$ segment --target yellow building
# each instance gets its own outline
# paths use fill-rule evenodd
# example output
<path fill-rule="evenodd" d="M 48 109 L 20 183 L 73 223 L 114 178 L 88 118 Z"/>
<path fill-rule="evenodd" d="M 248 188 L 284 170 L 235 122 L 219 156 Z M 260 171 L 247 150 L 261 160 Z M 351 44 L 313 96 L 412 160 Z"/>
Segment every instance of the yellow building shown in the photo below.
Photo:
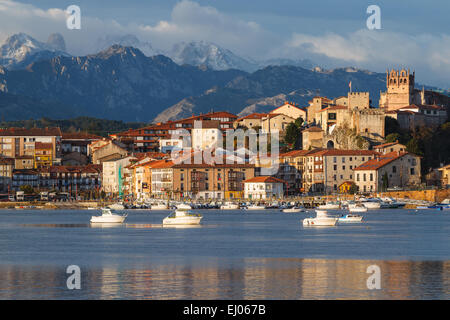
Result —
<path fill-rule="evenodd" d="M 53 162 L 53 147 L 52 143 L 46 143 L 36 142 L 35 145 L 33 159 L 34 157 L 34 168 L 41 168 L 48 167 L 52 166 Z"/>

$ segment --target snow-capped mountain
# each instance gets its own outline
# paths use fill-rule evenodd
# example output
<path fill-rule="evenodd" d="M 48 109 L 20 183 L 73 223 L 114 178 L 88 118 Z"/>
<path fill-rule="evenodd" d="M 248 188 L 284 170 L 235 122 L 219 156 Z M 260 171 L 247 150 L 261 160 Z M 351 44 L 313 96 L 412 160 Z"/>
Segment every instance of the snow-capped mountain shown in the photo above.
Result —
<path fill-rule="evenodd" d="M 197 66 L 206 66 L 211 69 L 216 70 L 238 69 L 243 71 L 252 72 L 258 69 L 258 65 L 253 61 L 240 57 L 229 50 L 212 43 L 205 41 L 194 41 L 190 42 L 183 42 L 174 45 L 172 50 L 169 55 L 177 63 L 181 65 L 186 64 Z"/>
<path fill-rule="evenodd" d="M 17 69 L 25 67 L 30 64 L 37 61 L 48 59 L 58 56 L 71 56 L 65 52 L 65 43 L 63 37 L 59 34 L 51 34 L 47 43 L 43 43 L 24 33 L 18 33 L 7 38 L 4 44 L 0 46 L 0 64 L 10 69 Z"/>
<path fill-rule="evenodd" d="M 161 50 L 153 48 L 149 42 L 139 40 L 135 35 L 129 34 L 125 35 L 108 35 L 102 38 L 98 39 L 97 46 L 94 50 L 94 52 L 98 52 L 106 49 L 114 45 L 119 45 L 125 47 L 131 47 L 139 49 L 145 55 L 149 57 L 162 54 L 166 54 Z"/>

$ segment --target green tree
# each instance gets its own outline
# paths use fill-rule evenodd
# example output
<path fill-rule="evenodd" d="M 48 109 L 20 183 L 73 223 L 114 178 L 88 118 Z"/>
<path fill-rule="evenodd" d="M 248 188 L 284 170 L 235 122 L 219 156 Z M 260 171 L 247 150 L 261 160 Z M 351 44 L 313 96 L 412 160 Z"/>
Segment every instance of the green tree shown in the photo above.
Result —
<path fill-rule="evenodd" d="M 24 186 L 20 186 L 20 190 L 24 192 L 26 194 L 33 194 L 34 192 L 34 190 L 32 186 L 28 185 L 22 185 Z"/>
<path fill-rule="evenodd" d="M 286 129 L 285 133 L 284 142 L 291 148 L 295 148 L 295 145 L 301 133 L 300 129 L 299 128 L 295 123 L 289 123 Z"/>
<path fill-rule="evenodd" d="M 398 133 L 392 133 L 388 134 L 385 138 L 386 142 L 392 142 L 399 141 L 400 139 L 400 134 Z"/>

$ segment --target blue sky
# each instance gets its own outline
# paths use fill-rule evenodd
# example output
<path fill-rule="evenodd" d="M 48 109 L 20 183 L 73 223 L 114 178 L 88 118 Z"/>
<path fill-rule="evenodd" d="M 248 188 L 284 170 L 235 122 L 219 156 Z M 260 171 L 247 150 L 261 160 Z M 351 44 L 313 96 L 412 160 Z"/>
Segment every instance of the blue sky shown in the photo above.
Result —
<path fill-rule="evenodd" d="M 140 40 L 150 42 L 156 49 L 169 50 L 173 44 L 180 41 L 203 40 L 211 41 L 229 49 L 237 54 L 258 59 L 277 57 L 307 58 L 324 67 L 353 66 L 381 72 L 387 68 L 405 66 L 415 70 L 418 81 L 447 88 L 450 87 L 450 0 L 423 1 L 419 0 L 399 0 L 377 1 L 355 0 L 317 0 L 313 1 L 293 0 L 149 0 L 117 0 L 63 1 L 57 0 L 23 1 L 0 0 L 0 41 L 15 32 L 25 32 L 43 41 L 53 32 L 60 32 L 66 39 L 68 50 L 73 54 L 84 54 L 93 52 L 98 38 L 108 34 L 135 34 Z M 80 5 L 82 13 L 82 30 L 68 30 L 65 26 L 64 8 L 72 4 Z M 366 25 L 366 7 L 376 3 L 381 9 L 381 30 L 367 30 Z"/>

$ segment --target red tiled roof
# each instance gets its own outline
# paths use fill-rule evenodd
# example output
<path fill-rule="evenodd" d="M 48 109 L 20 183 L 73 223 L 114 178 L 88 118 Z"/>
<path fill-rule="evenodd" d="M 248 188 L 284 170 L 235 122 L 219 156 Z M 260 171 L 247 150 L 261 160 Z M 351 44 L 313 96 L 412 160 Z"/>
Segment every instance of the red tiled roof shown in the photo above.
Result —
<path fill-rule="evenodd" d="M 260 119 L 268 115 L 266 114 L 268 113 L 253 113 L 248 115 L 237 119 L 236 121 L 240 121 L 246 119 Z"/>
<path fill-rule="evenodd" d="M 62 136 L 62 134 L 60 128 L 55 127 L 49 128 L 32 128 L 28 129 L 24 128 L 10 127 L 12 128 L 0 129 L 0 136 Z"/>
<path fill-rule="evenodd" d="M 393 142 L 387 143 L 386 143 L 374 146 L 373 148 L 376 149 L 380 149 L 388 147 L 394 145 L 399 144 L 398 141 Z"/>
<path fill-rule="evenodd" d="M 251 178 L 244 181 L 244 183 L 283 183 L 283 184 L 287 183 L 286 181 L 270 176 L 259 176 L 257 177 Z"/>
<path fill-rule="evenodd" d="M 407 152 L 401 152 L 403 153 L 396 152 L 393 152 L 386 154 L 376 158 L 368 161 L 355 168 L 354 170 L 377 170 L 380 168 L 397 159 L 404 156 L 405 155 L 409 153 Z"/>
<path fill-rule="evenodd" d="M 65 140 L 77 140 L 81 139 L 86 140 L 101 140 L 102 138 L 102 137 L 95 135 L 83 132 L 74 132 L 76 133 L 63 132 L 62 135 L 62 139 Z"/>
<path fill-rule="evenodd" d="M 276 110 L 280 108 L 286 106 L 284 105 L 288 105 L 295 108 L 300 110 L 304 112 L 305 112 L 307 111 L 303 108 L 298 107 L 298 105 L 293 105 L 295 104 L 286 101 L 284 104 L 278 107 L 271 111 L 269 112 L 272 113 Z"/>

